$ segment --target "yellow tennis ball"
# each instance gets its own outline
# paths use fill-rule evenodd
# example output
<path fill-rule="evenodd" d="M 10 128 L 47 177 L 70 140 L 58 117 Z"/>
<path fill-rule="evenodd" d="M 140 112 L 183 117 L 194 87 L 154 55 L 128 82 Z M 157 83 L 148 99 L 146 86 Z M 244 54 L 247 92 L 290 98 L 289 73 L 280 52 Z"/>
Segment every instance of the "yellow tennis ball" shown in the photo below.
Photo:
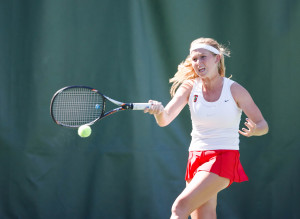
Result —
<path fill-rule="evenodd" d="M 89 137 L 92 131 L 90 127 L 91 126 L 85 125 L 83 125 L 79 127 L 78 130 L 78 135 L 83 138 L 88 137 Z"/>

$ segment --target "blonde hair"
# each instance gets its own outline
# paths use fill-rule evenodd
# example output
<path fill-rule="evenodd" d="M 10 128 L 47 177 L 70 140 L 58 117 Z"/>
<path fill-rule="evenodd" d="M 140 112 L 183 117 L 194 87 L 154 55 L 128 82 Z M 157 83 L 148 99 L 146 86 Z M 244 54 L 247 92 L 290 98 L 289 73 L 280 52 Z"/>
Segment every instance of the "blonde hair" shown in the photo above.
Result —
<path fill-rule="evenodd" d="M 171 96 L 174 96 L 175 92 L 179 85 L 183 83 L 184 81 L 194 79 L 198 77 L 192 66 L 192 61 L 190 55 L 188 55 L 186 59 L 181 63 L 178 66 L 178 70 L 175 74 L 174 77 L 169 80 L 170 83 L 173 83 L 171 87 L 170 92 Z M 225 70 L 224 55 L 229 56 L 230 56 L 230 52 L 228 49 L 221 45 L 215 40 L 211 38 L 200 38 L 195 40 L 191 43 L 191 47 L 195 44 L 206 44 L 211 46 L 215 48 L 220 51 L 220 61 L 218 64 L 218 73 L 223 77 L 225 77 Z"/>

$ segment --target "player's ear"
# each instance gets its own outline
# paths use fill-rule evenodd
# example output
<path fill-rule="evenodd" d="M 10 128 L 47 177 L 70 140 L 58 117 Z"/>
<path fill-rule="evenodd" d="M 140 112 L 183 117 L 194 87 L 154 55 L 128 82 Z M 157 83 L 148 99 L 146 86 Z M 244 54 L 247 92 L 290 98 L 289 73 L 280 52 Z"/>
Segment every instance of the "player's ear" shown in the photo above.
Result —
<path fill-rule="evenodd" d="M 222 57 L 218 54 L 214 57 L 216 58 L 215 62 L 217 63 L 220 62 L 221 58 Z"/>

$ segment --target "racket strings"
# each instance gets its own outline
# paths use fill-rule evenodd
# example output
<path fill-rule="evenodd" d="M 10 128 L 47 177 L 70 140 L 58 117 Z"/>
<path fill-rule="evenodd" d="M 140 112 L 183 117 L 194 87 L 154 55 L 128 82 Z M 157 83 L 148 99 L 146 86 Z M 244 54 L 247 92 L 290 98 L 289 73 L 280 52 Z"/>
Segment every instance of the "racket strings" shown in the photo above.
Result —
<path fill-rule="evenodd" d="M 54 99 L 52 112 L 55 119 L 58 123 L 72 127 L 76 127 L 84 124 L 88 124 L 93 122 L 97 120 L 101 116 L 103 109 L 104 105 L 104 101 L 102 96 L 98 93 L 90 89 L 86 88 L 71 88 L 66 90 L 65 90 L 58 94 Z"/>

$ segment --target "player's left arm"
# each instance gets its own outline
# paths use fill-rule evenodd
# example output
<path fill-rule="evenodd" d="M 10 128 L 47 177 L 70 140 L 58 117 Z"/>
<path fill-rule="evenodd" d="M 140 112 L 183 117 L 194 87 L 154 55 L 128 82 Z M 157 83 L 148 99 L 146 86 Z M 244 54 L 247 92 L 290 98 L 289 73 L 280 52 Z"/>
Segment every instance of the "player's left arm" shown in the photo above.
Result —
<path fill-rule="evenodd" d="M 246 118 L 246 122 L 243 124 L 247 127 L 243 127 L 240 131 L 239 129 L 239 133 L 247 137 L 254 136 L 260 136 L 268 133 L 269 128 L 267 123 L 262 114 L 260 110 L 255 103 L 252 98 L 248 91 L 242 86 L 237 83 L 233 83 L 231 87 L 231 92 L 239 108 L 241 108 L 248 118 Z"/>

